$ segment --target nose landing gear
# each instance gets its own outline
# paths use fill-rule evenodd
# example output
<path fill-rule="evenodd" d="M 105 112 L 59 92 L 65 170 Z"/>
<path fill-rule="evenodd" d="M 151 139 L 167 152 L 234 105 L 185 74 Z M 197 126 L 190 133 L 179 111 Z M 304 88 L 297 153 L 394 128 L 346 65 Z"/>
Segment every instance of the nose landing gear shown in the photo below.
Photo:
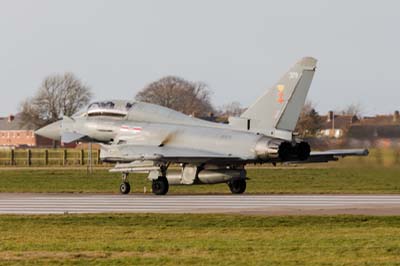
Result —
<path fill-rule="evenodd" d="M 122 176 L 122 183 L 120 185 L 120 193 L 123 194 L 129 194 L 131 188 L 129 182 L 127 178 L 128 178 L 128 173 L 123 173 Z"/>
<path fill-rule="evenodd" d="M 122 182 L 120 185 L 120 193 L 123 194 L 128 194 L 130 191 L 130 184 L 127 182 Z"/>

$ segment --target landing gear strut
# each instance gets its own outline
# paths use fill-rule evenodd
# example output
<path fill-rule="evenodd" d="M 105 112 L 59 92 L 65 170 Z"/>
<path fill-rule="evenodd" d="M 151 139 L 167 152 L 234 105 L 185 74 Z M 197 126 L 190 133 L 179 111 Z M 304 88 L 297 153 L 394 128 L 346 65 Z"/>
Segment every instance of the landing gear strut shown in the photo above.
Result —
<path fill-rule="evenodd" d="M 123 194 L 128 194 L 130 191 L 130 186 L 129 182 L 127 178 L 128 178 L 128 173 L 123 173 L 122 176 L 122 183 L 120 185 L 120 193 Z"/>
<path fill-rule="evenodd" d="M 246 188 L 246 180 L 244 179 L 235 179 L 237 180 L 232 180 L 228 182 L 228 185 L 230 189 L 233 194 L 241 194 L 245 192 Z"/>
<path fill-rule="evenodd" d="M 164 176 L 159 176 L 158 179 L 152 181 L 152 190 L 155 195 L 166 195 L 169 189 L 169 184 L 167 178 Z"/>

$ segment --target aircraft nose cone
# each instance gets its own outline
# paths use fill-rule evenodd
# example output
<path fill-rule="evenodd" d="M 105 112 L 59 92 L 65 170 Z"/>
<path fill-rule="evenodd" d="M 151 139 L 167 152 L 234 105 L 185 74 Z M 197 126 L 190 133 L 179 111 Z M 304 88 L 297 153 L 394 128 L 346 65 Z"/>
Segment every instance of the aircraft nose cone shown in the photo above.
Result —
<path fill-rule="evenodd" d="M 48 125 L 35 131 L 35 134 L 40 135 L 40 136 L 55 140 L 61 140 L 61 120 L 56 122 L 55 122 Z"/>

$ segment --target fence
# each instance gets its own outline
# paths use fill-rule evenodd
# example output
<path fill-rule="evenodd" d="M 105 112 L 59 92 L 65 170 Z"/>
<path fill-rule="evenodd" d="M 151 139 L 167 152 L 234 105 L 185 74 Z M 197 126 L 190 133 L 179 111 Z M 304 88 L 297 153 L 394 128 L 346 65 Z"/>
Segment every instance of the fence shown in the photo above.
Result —
<path fill-rule="evenodd" d="M 90 155 L 88 150 L 80 149 L 75 149 L 69 148 L 71 149 L 8 149 L 0 150 L 0 166 L 79 166 L 88 165 L 90 162 Z M 100 150 L 94 149 L 91 153 L 92 165 L 99 165 L 103 163 L 100 160 Z"/>
<path fill-rule="evenodd" d="M 60 148 L 54 149 L 0 149 L 0 166 L 88 166 L 90 158 L 89 156 L 88 149 L 82 149 L 68 148 L 64 149 Z M 369 157 L 352 157 L 340 160 L 338 164 L 331 164 L 333 165 L 352 166 L 357 165 L 396 166 L 400 166 L 400 149 L 385 149 L 371 149 Z M 97 149 L 93 149 L 91 154 L 92 166 L 110 166 L 110 164 L 101 162 L 100 159 L 100 150 Z"/>

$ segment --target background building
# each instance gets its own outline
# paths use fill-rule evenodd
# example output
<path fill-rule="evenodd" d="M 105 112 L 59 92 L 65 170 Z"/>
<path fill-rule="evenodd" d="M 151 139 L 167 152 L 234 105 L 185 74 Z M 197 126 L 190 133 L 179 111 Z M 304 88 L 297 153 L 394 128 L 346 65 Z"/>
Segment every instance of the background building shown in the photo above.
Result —
<path fill-rule="evenodd" d="M 49 139 L 39 136 L 34 133 L 35 129 L 21 123 L 20 115 L 11 115 L 7 117 L 0 117 L 0 146 L 7 147 L 53 147 L 53 141 Z"/>
<path fill-rule="evenodd" d="M 346 135 L 347 132 L 352 125 L 360 121 L 358 117 L 354 115 L 338 115 L 333 113 L 335 112 L 331 111 L 326 115 L 324 116 L 320 116 L 322 124 L 321 123 L 321 128 L 318 133 L 317 135 L 323 137 L 340 138 Z"/>

